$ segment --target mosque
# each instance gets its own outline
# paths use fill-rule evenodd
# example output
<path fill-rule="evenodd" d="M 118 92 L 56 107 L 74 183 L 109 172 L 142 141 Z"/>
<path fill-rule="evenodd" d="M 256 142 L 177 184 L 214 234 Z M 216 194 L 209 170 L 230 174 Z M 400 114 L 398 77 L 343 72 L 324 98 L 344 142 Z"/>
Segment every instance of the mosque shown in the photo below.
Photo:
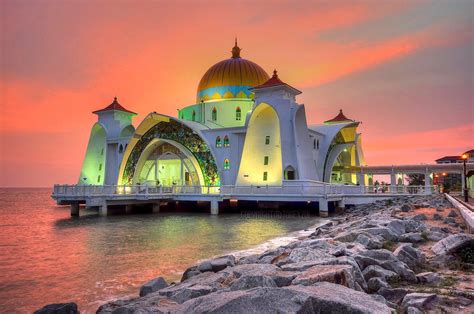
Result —
<path fill-rule="evenodd" d="M 78 185 L 123 185 L 220 187 L 225 186 L 283 186 L 297 183 L 322 182 L 349 184 L 361 183 L 353 170 L 364 164 L 361 136 L 357 131 L 360 122 L 349 119 L 340 110 L 338 115 L 320 125 L 308 125 L 304 105 L 297 103 L 296 97 L 302 92 L 282 80 L 275 69 L 271 77 L 260 65 L 242 57 L 236 41 L 230 58 L 221 61 L 209 68 L 200 81 L 197 90 L 196 103 L 179 109 L 177 117 L 152 112 L 135 128 L 131 122 L 136 113 L 122 107 L 116 98 L 109 106 L 93 112 L 98 115 L 98 121 L 93 125 Z"/>

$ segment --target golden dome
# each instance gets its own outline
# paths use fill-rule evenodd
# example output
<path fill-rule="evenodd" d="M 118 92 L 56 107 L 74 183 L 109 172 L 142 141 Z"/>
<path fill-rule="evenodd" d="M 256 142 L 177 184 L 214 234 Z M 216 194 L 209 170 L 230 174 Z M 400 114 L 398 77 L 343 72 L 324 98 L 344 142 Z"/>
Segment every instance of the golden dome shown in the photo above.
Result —
<path fill-rule="evenodd" d="M 217 63 L 206 71 L 199 84 L 197 92 L 197 102 L 213 99 L 232 98 L 250 98 L 252 93 L 247 89 L 264 83 L 271 77 L 260 66 L 253 62 L 240 57 L 240 53 L 241 49 L 237 46 L 237 39 L 232 50 L 232 57 Z"/>

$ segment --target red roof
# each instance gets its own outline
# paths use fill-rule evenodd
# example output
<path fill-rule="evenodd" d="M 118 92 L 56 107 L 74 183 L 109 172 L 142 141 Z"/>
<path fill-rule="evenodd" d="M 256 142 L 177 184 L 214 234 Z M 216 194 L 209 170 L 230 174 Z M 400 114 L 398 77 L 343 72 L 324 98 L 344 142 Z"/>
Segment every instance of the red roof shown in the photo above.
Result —
<path fill-rule="evenodd" d="M 98 110 L 94 111 L 93 113 L 97 114 L 98 113 L 108 111 L 114 111 L 114 110 L 126 112 L 136 115 L 136 113 L 128 110 L 126 109 L 118 103 L 117 98 L 118 97 L 114 97 L 114 101 L 108 106 L 105 108 Z"/>
<path fill-rule="evenodd" d="M 342 109 L 340 109 L 340 111 L 338 115 L 332 119 L 326 121 L 323 123 L 328 123 L 345 122 L 354 122 L 354 120 L 352 120 L 346 117 L 343 113 Z"/>
<path fill-rule="evenodd" d="M 285 86 L 291 89 L 297 93 L 297 94 L 301 94 L 301 91 L 300 91 L 284 82 L 279 79 L 276 68 L 273 72 L 273 76 L 268 80 L 264 83 L 260 85 L 259 85 L 249 89 L 251 90 L 265 88 L 267 88 L 277 86 Z"/>

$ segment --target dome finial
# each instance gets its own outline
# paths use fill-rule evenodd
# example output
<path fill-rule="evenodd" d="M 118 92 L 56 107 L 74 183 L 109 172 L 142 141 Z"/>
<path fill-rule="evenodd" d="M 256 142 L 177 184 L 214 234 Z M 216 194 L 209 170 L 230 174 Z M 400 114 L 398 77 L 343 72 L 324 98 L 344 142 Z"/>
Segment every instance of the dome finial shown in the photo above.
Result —
<path fill-rule="evenodd" d="M 277 71 L 275 68 L 273 72 L 273 77 L 278 77 Z"/>
<path fill-rule="evenodd" d="M 232 58 L 240 58 L 240 53 L 241 49 L 238 47 L 237 42 L 237 37 L 235 37 L 235 45 L 232 49 Z"/>

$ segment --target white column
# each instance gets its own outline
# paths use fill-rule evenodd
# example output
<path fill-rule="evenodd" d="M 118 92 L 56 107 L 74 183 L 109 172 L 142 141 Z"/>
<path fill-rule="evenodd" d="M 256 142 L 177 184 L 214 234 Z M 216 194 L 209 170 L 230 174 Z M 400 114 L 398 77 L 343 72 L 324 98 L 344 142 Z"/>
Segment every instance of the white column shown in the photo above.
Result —
<path fill-rule="evenodd" d="M 431 193 L 431 181 L 430 174 L 428 170 L 426 170 L 425 175 L 425 194 L 430 195 Z"/>
<path fill-rule="evenodd" d="M 328 211 L 328 203 L 327 199 L 320 199 L 319 202 L 319 216 L 322 217 L 327 217 L 329 216 Z"/>
<path fill-rule="evenodd" d="M 219 213 L 219 207 L 218 200 L 214 198 L 213 198 L 210 203 L 211 209 L 211 215 L 218 215 Z"/>
<path fill-rule="evenodd" d="M 100 206 L 99 207 L 99 215 L 102 216 L 107 216 L 108 212 L 108 209 L 107 202 L 104 200 L 102 205 Z"/>
<path fill-rule="evenodd" d="M 461 185 L 462 183 L 461 188 L 462 193 L 464 193 L 465 183 L 465 179 L 464 172 L 461 172 Z"/>
<path fill-rule="evenodd" d="M 338 201 L 337 204 L 338 208 L 346 209 L 345 208 L 345 201 L 346 200 L 342 199 Z"/>
<path fill-rule="evenodd" d="M 71 204 L 71 216 L 79 216 L 79 203 L 77 202 L 75 202 Z"/>
<path fill-rule="evenodd" d="M 395 186 L 397 185 L 396 178 L 396 174 L 392 172 L 392 174 L 390 176 L 391 182 L 390 189 L 390 193 L 394 193 L 398 192 L 396 190 L 397 187 Z"/>

